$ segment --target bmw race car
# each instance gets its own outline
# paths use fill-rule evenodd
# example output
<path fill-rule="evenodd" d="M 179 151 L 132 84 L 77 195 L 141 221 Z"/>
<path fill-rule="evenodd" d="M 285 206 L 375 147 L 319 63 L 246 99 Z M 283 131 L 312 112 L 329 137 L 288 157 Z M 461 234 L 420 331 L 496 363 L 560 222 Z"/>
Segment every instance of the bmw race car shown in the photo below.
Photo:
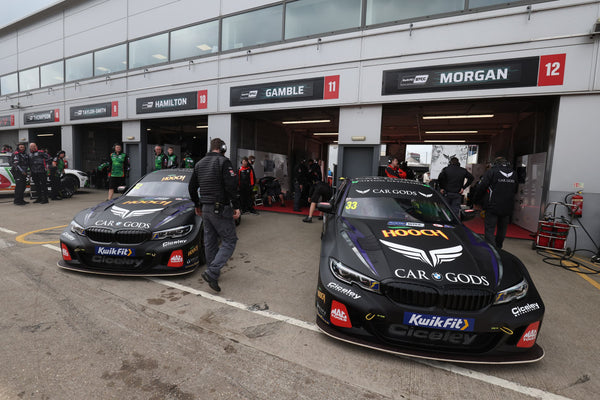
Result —
<path fill-rule="evenodd" d="M 325 213 L 316 303 L 317 325 L 327 335 L 348 342 L 397 354 L 440 360 L 479 363 L 522 363 L 540 360 L 545 352 L 536 342 L 545 310 L 544 304 L 526 268 L 518 258 L 508 252 L 497 249 L 462 224 L 438 192 L 426 185 L 413 181 L 381 177 L 366 177 L 344 181 L 330 202 L 319 203 L 318 208 Z M 463 218 L 469 218 L 463 210 Z"/>
<path fill-rule="evenodd" d="M 114 200 L 107 201 L 79 212 L 60 236 L 60 244 L 63 259 L 58 262 L 59 267 L 72 270 L 102 274 L 137 276 L 181 275 L 192 272 L 200 265 L 205 263 L 203 242 L 202 219 L 195 215 L 194 205 L 189 196 L 188 184 L 192 174 L 192 169 L 167 169 L 149 173 L 134 184 L 121 196 Z"/>

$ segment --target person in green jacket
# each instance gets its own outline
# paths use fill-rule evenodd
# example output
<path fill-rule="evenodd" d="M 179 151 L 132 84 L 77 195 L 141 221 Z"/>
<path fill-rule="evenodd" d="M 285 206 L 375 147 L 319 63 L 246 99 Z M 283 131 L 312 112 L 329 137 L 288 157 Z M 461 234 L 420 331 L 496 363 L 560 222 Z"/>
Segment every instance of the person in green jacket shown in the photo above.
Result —
<path fill-rule="evenodd" d="M 156 145 L 154 150 L 155 152 L 154 159 L 154 163 L 153 170 L 159 170 L 167 168 L 168 159 L 166 155 L 163 153 L 162 148 L 160 145 Z"/>
<path fill-rule="evenodd" d="M 125 186 L 126 182 L 126 177 L 128 176 L 130 167 L 129 158 L 122 150 L 122 146 L 119 144 L 115 144 L 113 148 L 114 152 L 109 155 L 109 183 L 108 200 L 111 200 L 114 194 L 115 189 L 120 186 Z"/>
<path fill-rule="evenodd" d="M 174 154 L 174 150 L 173 147 L 169 147 L 168 146 L 166 158 L 167 156 L 167 168 L 178 168 L 179 164 L 178 162 L 178 158 L 176 154 Z"/>
<path fill-rule="evenodd" d="M 194 168 L 195 163 L 194 160 L 189 152 L 188 152 L 184 154 L 186 155 L 185 156 L 183 160 L 183 164 L 182 167 L 185 168 Z"/>

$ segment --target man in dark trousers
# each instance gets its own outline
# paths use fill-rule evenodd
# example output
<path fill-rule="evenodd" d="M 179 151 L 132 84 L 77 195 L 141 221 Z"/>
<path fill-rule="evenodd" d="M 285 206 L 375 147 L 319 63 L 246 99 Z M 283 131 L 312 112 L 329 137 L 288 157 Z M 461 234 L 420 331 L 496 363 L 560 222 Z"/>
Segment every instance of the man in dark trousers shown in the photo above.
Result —
<path fill-rule="evenodd" d="M 19 143 L 17 147 L 17 151 L 14 152 L 12 156 L 12 165 L 11 172 L 15 180 L 14 203 L 16 205 L 25 205 L 30 202 L 25 201 L 23 196 L 26 186 L 27 173 L 29 165 L 29 158 L 26 152 L 26 145 L 23 143 Z"/>
<path fill-rule="evenodd" d="M 312 223 L 312 217 L 314 212 L 316 208 L 317 203 L 323 201 L 327 201 L 332 197 L 331 189 L 327 183 L 322 181 L 319 181 L 311 187 L 311 191 L 309 197 L 310 204 L 309 215 L 302 220 L 303 222 Z"/>
<path fill-rule="evenodd" d="M 294 204 L 293 211 L 300 211 L 305 193 L 307 194 L 308 187 L 310 183 L 309 172 L 304 159 L 295 167 L 293 178 L 294 178 Z"/>
<path fill-rule="evenodd" d="M 36 143 L 30 143 L 30 148 L 29 165 L 31 172 L 32 179 L 37 190 L 37 198 L 34 203 L 48 204 L 48 172 L 51 156 L 42 150 L 38 150 Z"/>
<path fill-rule="evenodd" d="M 497 248 L 502 248 L 503 242 L 505 237 L 510 216 L 512 213 L 514 205 L 514 197 L 518 189 L 518 185 L 516 173 L 512 168 L 509 162 L 503 157 L 497 157 L 494 162 L 493 167 L 486 171 L 481 180 L 475 188 L 476 192 L 474 197 L 475 203 L 482 203 L 485 213 L 485 240 L 492 244 L 495 244 Z M 495 237 L 494 232 L 497 229 Z"/>
<path fill-rule="evenodd" d="M 238 183 L 237 175 L 229 159 L 224 156 L 227 149 L 225 142 L 217 137 L 210 141 L 210 152 L 196 164 L 188 188 L 192 200 L 195 204 L 196 214 L 203 216 L 205 253 L 207 262 L 207 269 L 202 274 L 203 278 L 216 293 L 221 291 L 218 282 L 221 270 L 234 252 L 237 240 L 234 221 L 240 217 L 240 203 L 237 189 Z"/>
<path fill-rule="evenodd" d="M 448 166 L 442 169 L 438 177 L 438 182 L 440 186 L 440 192 L 444 195 L 452 210 L 460 218 L 460 209 L 462 202 L 464 189 L 470 186 L 474 179 L 473 175 L 460 165 L 459 159 L 455 157 L 451 157 Z"/>

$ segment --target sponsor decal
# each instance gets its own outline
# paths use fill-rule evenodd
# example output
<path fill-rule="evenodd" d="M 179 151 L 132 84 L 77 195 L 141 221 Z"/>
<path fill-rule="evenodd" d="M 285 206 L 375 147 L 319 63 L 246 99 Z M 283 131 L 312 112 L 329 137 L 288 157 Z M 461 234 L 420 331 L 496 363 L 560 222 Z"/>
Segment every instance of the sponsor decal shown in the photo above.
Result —
<path fill-rule="evenodd" d="M 386 317 L 385 315 L 381 314 L 371 313 L 369 313 L 365 315 L 365 319 L 368 321 L 370 321 L 376 318 L 379 319 L 385 319 Z"/>
<path fill-rule="evenodd" d="M 184 265 L 184 260 L 182 252 L 182 250 L 177 250 L 172 252 L 170 257 L 167 266 L 172 267 L 180 267 Z"/>
<path fill-rule="evenodd" d="M 150 225 L 149 223 L 134 221 L 126 221 L 126 222 L 107 220 L 98 220 L 94 222 L 94 226 L 117 227 L 134 228 L 145 229 L 149 229 Z"/>
<path fill-rule="evenodd" d="M 330 319 L 332 324 L 340 327 L 351 328 L 352 326 L 347 310 L 345 305 L 335 300 L 332 300 L 330 315 Z"/>
<path fill-rule="evenodd" d="M 62 256 L 65 261 L 71 261 L 72 259 L 70 255 L 69 251 L 67 247 L 64 243 L 61 243 L 61 250 Z"/>
<path fill-rule="evenodd" d="M 395 229 L 393 230 L 382 230 L 381 232 L 385 238 L 395 237 L 418 236 L 438 237 L 442 237 L 447 240 L 449 240 L 445 233 L 441 230 L 425 229 Z"/>
<path fill-rule="evenodd" d="M 195 246 L 189 249 L 188 252 L 188 257 L 190 257 L 196 253 L 198 251 L 199 247 L 200 246 L 196 245 Z"/>
<path fill-rule="evenodd" d="M 513 172 L 505 173 L 507 172 L 499 171 L 504 177 L 509 178 L 513 175 Z"/>
<path fill-rule="evenodd" d="M 371 189 L 361 190 L 356 189 L 355 191 L 360 194 L 365 194 L 369 192 L 370 190 Z"/>
<path fill-rule="evenodd" d="M 322 320 L 328 324 L 330 324 L 328 317 L 327 318 L 328 314 L 327 312 L 318 302 L 316 303 L 317 313 L 318 317 Z"/>
<path fill-rule="evenodd" d="M 326 297 L 325 293 L 318 289 L 317 293 L 317 297 L 324 303 L 326 302 Z"/>
<path fill-rule="evenodd" d="M 373 189 L 373 193 L 376 194 L 389 194 L 400 195 L 413 196 L 417 196 L 417 192 L 416 191 L 400 189 Z"/>
<path fill-rule="evenodd" d="M 447 317 L 413 313 L 409 312 L 405 312 L 404 315 L 403 323 L 410 326 L 431 328 L 438 329 L 458 331 L 474 331 L 474 324 L 475 320 L 471 318 L 465 318 Z"/>
<path fill-rule="evenodd" d="M 524 306 L 520 306 L 512 308 L 511 310 L 512 314 L 516 317 L 523 315 L 532 311 L 538 310 L 540 308 L 538 303 L 534 303 L 530 304 L 529 303 Z"/>
<path fill-rule="evenodd" d="M 161 181 L 183 181 L 185 180 L 185 176 L 183 175 L 169 175 L 162 178 Z"/>
<path fill-rule="evenodd" d="M 334 282 L 330 282 L 327 286 L 328 288 L 340 293 L 341 293 L 355 300 L 359 299 L 362 296 L 357 294 L 350 289 L 345 288 L 342 286 Z"/>
<path fill-rule="evenodd" d="M 122 203 L 123 205 L 134 204 L 143 204 L 160 205 L 165 206 L 172 203 L 172 201 L 152 200 L 129 200 L 131 201 L 126 201 Z"/>
<path fill-rule="evenodd" d="M 530 324 L 525 331 L 517 344 L 517 347 L 522 348 L 529 348 L 534 345 L 537 338 L 540 323 L 538 320 L 537 322 Z"/>
<path fill-rule="evenodd" d="M 444 281 L 444 280 L 451 283 L 457 283 L 470 284 L 480 286 L 489 286 L 488 277 L 471 274 L 449 272 L 442 274 L 438 272 L 434 272 L 430 274 L 426 271 L 422 270 L 416 270 L 400 268 L 395 270 L 395 274 L 398 278 L 405 279 Z"/>
<path fill-rule="evenodd" d="M 429 198 L 433 196 L 433 193 L 428 193 L 430 194 L 423 193 L 419 191 L 418 193 L 420 193 L 418 194 L 424 197 Z"/>
<path fill-rule="evenodd" d="M 75 240 L 75 237 L 71 234 L 68 232 L 63 232 L 61 235 L 61 236 L 66 238 L 70 240 Z"/>
<path fill-rule="evenodd" d="M 187 244 L 187 240 L 175 240 L 173 241 L 163 242 L 162 245 L 162 247 L 176 246 L 185 244 L 186 242 Z"/>
<path fill-rule="evenodd" d="M 429 266 L 434 267 L 445 262 L 450 262 L 461 256 L 463 249 L 461 245 L 440 249 L 431 250 L 427 252 L 421 249 L 389 242 L 380 239 L 381 242 L 391 250 L 401 254 L 408 258 L 421 261 Z M 427 253 L 429 253 L 430 259 L 427 254 Z"/>
<path fill-rule="evenodd" d="M 148 209 L 134 210 L 130 210 L 116 206 L 111 207 L 111 212 L 115 215 L 120 217 L 124 219 L 132 217 L 137 217 L 155 213 L 161 211 L 163 208 Z M 127 202 L 122 203 L 125 204 L 132 204 Z"/>
<path fill-rule="evenodd" d="M 399 324 L 391 324 L 388 331 L 391 336 L 406 338 L 412 338 L 424 340 L 431 342 L 440 342 L 458 345 L 471 345 L 477 337 L 478 334 L 455 331 L 426 330 Z"/>
<path fill-rule="evenodd" d="M 104 246 L 95 246 L 95 254 L 100 255 L 107 256 L 126 257 L 130 257 L 135 256 L 135 249 L 129 248 L 106 247 Z"/>
<path fill-rule="evenodd" d="M 100 263 L 110 265 L 117 265 L 132 266 L 135 268 L 139 267 L 143 263 L 143 259 L 121 258 L 116 258 L 98 255 L 92 256 L 92 262 L 96 263 Z"/>
<path fill-rule="evenodd" d="M 414 222 L 391 221 L 390 220 L 387 224 L 388 226 L 397 227 L 414 227 L 421 228 L 425 226 L 425 224 L 424 223 Z"/>

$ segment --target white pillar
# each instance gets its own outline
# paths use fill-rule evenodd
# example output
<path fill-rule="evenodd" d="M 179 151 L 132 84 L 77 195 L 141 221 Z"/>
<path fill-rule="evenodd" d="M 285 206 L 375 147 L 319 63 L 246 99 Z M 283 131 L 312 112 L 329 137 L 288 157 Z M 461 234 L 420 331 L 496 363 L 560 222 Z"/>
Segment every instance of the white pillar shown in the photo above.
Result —
<path fill-rule="evenodd" d="M 338 145 L 345 145 L 352 144 L 357 145 L 380 145 L 381 130 L 382 110 L 382 105 L 370 105 L 368 106 L 341 107 L 339 117 L 339 128 Z"/>
<path fill-rule="evenodd" d="M 210 141 L 215 138 L 219 138 L 223 140 L 228 146 L 228 150 L 225 155 L 230 158 L 232 147 L 232 143 L 231 139 L 232 133 L 232 118 L 231 114 L 218 114 L 216 115 L 208 115 L 208 124 L 207 147 L 207 151 L 210 151 Z"/>

